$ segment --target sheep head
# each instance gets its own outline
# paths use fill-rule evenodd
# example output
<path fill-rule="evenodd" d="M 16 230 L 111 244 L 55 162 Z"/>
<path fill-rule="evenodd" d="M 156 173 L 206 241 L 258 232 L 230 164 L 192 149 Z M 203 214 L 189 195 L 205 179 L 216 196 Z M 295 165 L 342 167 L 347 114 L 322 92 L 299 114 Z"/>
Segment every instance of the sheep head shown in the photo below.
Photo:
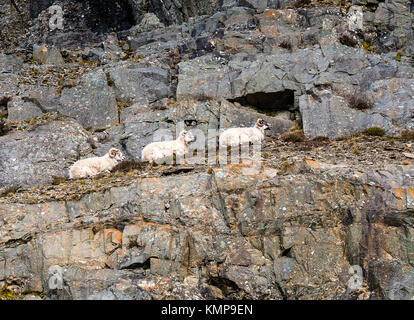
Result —
<path fill-rule="evenodd" d="M 196 141 L 196 137 L 190 132 L 186 130 L 184 130 L 180 132 L 179 137 L 178 139 L 184 142 L 186 146 L 192 142 Z"/>
<path fill-rule="evenodd" d="M 260 118 L 256 121 L 255 127 L 262 130 L 270 129 L 271 127 L 269 123 L 264 120 Z"/>
<path fill-rule="evenodd" d="M 125 158 L 125 157 L 122 152 L 118 149 L 114 148 L 111 148 L 108 153 L 109 157 L 116 160 L 116 161 L 120 162 L 124 160 Z"/>

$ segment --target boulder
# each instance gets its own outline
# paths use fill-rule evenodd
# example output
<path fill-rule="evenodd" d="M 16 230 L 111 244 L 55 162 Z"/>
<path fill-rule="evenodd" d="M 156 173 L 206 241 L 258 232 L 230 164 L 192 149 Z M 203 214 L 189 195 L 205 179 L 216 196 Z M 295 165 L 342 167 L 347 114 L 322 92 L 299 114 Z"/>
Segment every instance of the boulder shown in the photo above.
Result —
<path fill-rule="evenodd" d="M 114 89 L 108 85 L 107 75 L 103 71 L 99 69 L 85 75 L 81 80 L 78 86 L 70 88 L 64 88 L 62 92 L 58 108 L 58 112 L 63 115 L 75 119 L 86 128 L 99 129 L 104 129 L 110 126 L 118 123 L 118 111 Z"/>
<path fill-rule="evenodd" d="M 18 132 L 12 132 L 5 136 L 0 137 L 0 143 L 2 147 L 0 150 L 0 188 L 9 187 L 31 187 L 49 184 L 53 181 L 53 176 L 66 176 L 66 171 L 68 167 L 82 156 L 88 154 L 91 150 L 90 146 L 87 142 L 88 136 L 87 132 L 78 124 L 74 122 L 64 121 L 54 121 L 39 126 L 33 130 L 22 131 Z"/>
<path fill-rule="evenodd" d="M 167 97 L 171 94 L 169 85 L 170 79 L 169 70 L 160 67 L 131 64 L 121 64 L 121 65 L 111 68 L 108 75 L 114 84 L 114 88 L 117 100 L 132 103 L 150 103 Z"/>
<path fill-rule="evenodd" d="M 18 96 L 15 96 L 12 100 L 8 102 L 7 106 L 8 114 L 8 120 L 13 121 L 20 121 L 24 120 L 33 119 L 43 116 L 42 110 L 34 103 Z"/>
<path fill-rule="evenodd" d="M 65 63 L 60 52 L 56 47 L 44 45 L 33 45 L 33 56 L 34 60 L 35 60 L 42 64 L 53 65 L 62 65 Z"/>

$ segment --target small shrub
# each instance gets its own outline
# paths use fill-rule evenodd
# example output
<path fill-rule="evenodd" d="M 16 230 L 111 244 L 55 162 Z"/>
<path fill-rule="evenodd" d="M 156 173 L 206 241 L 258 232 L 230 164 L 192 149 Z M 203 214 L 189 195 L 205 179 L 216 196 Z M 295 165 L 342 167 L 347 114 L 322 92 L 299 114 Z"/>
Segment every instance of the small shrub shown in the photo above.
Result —
<path fill-rule="evenodd" d="M 293 4 L 292 7 L 295 8 L 300 8 L 311 4 L 312 0 L 299 0 Z"/>
<path fill-rule="evenodd" d="M 341 96 L 347 100 L 348 102 L 349 107 L 355 109 L 363 111 L 364 110 L 371 109 L 375 106 L 373 104 L 368 97 L 364 94 L 360 92 L 356 91 L 353 93 L 346 93 L 339 90 L 334 90 L 335 94 Z"/>
<path fill-rule="evenodd" d="M 64 177 L 54 176 L 51 178 L 53 179 L 52 182 L 53 185 L 58 185 L 67 181 L 68 181 L 68 178 Z"/>
<path fill-rule="evenodd" d="M 168 109 L 166 105 L 160 103 L 156 103 L 158 104 L 153 104 L 148 106 L 153 110 L 164 110 Z"/>
<path fill-rule="evenodd" d="M 372 45 L 364 41 L 363 44 L 362 42 L 363 47 L 366 51 L 373 52 L 375 51 L 373 47 L 371 46 Z"/>
<path fill-rule="evenodd" d="M 168 107 L 177 103 L 175 100 L 165 100 L 167 101 L 161 100 L 149 105 L 149 107 L 153 110 L 164 110 L 168 109 Z"/>
<path fill-rule="evenodd" d="M 179 52 L 178 48 L 174 48 L 176 49 L 171 50 L 168 52 L 168 56 L 172 58 L 174 57 L 178 57 L 180 56 L 180 52 Z"/>
<path fill-rule="evenodd" d="M 147 164 L 142 162 L 140 162 L 133 160 L 126 160 L 128 161 L 124 161 L 115 166 L 112 170 L 112 172 L 129 172 L 135 170 L 139 170 L 141 171 L 146 168 Z"/>
<path fill-rule="evenodd" d="M 316 136 L 318 137 L 314 137 L 312 140 L 312 141 L 319 142 L 325 142 L 329 141 L 329 138 L 325 136 Z"/>
<path fill-rule="evenodd" d="M 303 133 L 304 132 L 297 131 L 296 132 L 292 132 L 286 133 L 281 136 L 281 139 L 286 142 L 291 142 L 295 143 L 298 142 L 302 142 L 306 140 L 306 138 Z"/>
<path fill-rule="evenodd" d="M 379 127 L 373 127 L 365 129 L 362 133 L 367 136 L 383 136 L 385 133 L 384 129 L 383 129 Z"/>
<path fill-rule="evenodd" d="M 119 113 L 123 111 L 122 110 L 131 106 L 131 104 L 127 102 L 117 101 L 118 111 Z"/>
<path fill-rule="evenodd" d="M 401 138 L 405 141 L 414 141 L 414 130 L 404 130 L 401 134 Z"/>
<path fill-rule="evenodd" d="M 349 34 L 347 33 L 342 33 L 338 38 L 341 44 L 351 47 L 354 47 L 359 44 L 358 43 L 357 39 L 356 39 Z"/>
<path fill-rule="evenodd" d="M 292 46 L 291 42 L 287 40 L 283 40 L 279 45 L 279 47 L 290 50 L 292 50 Z"/>
<path fill-rule="evenodd" d="M 18 297 L 20 296 L 14 295 L 16 294 L 5 286 L 1 288 L 0 289 L 0 300 L 15 300 L 22 299 Z"/>
<path fill-rule="evenodd" d="M 373 109 L 373 104 L 363 95 L 362 94 L 354 93 L 354 95 L 351 95 L 348 101 L 349 101 L 349 106 L 354 109 L 361 110 Z"/>
<path fill-rule="evenodd" d="M 201 93 L 196 95 L 195 94 L 194 99 L 197 101 L 203 102 L 208 101 L 210 101 L 214 99 L 210 97 L 203 93 Z"/>
<path fill-rule="evenodd" d="M 401 52 L 398 52 L 396 56 L 395 60 L 400 62 L 401 60 L 402 55 Z"/>

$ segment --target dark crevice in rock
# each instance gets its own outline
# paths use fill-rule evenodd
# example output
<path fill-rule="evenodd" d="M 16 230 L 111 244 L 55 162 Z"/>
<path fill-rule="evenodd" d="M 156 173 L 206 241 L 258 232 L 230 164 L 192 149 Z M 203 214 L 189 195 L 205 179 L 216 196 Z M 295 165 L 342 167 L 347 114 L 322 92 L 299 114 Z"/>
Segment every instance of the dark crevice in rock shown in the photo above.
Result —
<path fill-rule="evenodd" d="M 141 263 L 134 263 L 130 265 L 124 267 L 121 269 L 141 269 L 141 268 L 145 270 L 150 269 L 151 266 L 150 259 L 149 257 L 145 262 Z"/>
<path fill-rule="evenodd" d="M 282 297 L 282 300 L 288 300 L 288 296 L 285 291 L 280 284 L 281 283 L 276 282 L 275 285 L 276 283 L 276 287 Z"/>
<path fill-rule="evenodd" d="M 404 228 L 404 230 L 408 231 L 408 228 L 414 228 L 414 210 L 412 209 L 410 210 L 394 212 L 390 212 L 385 215 L 383 220 L 384 224 L 389 225 L 387 226 L 399 227 Z"/>
<path fill-rule="evenodd" d="M 110 87 L 115 87 L 115 84 L 111 77 L 109 72 L 107 72 L 105 73 L 107 80 L 107 85 Z"/>
<path fill-rule="evenodd" d="M 30 17 L 33 19 L 37 17 L 42 11 L 47 9 L 48 8 L 53 5 L 54 1 L 55 0 L 39 0 L 35 1 L 31 1 L 30 4 Z"/>
<path fill-rule="evenodd" d="M 4 96 L 0 98 L 0 122 L 3 119 L 8 117 L 8 110 L 7 105 L 10 100 L 11 102 L 11 98 L 12 97 Z M 1 136 L 1 132 L 0 134 Z"/>
<path fill-rule="evenodd" d="M 17 5 L 15 1 L 16 0 L 10 0 L 10 2 L 17 12 L 21 15 L 22 13 L 18 6 Z"/>
<path fill-rule="evenodd" d="M 48 110 L 45 108 L 43 106 L 37 99 L 29 97 L 24 97 L 21 99 L 25 102 L 28 102 L 33 104 L 36 105 L 37 109 L 38 107 L 42 113 L 47 113 L 51 111 L 57 111 L 55 110 Z"/>
<path fill-rule="evenodd" d="M 265 93 L 263 92 L 258 92 L 250 94 L 244 96 L 228 100 L 231 102 L 237 102 L 244 106 L 257 110 L 258 112 L 272 116 L 275 116 L 278 112 L 283 111 L 295 111 L 295 91 L 286 89 L 285 91 Z"/>
<path fill-rule="evenodd" d="M 240 289 L 235 282 L 226 278 L 221 277 L 217 277 L 211 276 L 208 281 L 207 283 L 220 289 L 225 297 L 227 298 L 231 298 L 233 296 L 239 296 L 243 290 Z"/>
<path fill-rule="evenodd" d="M 0 99 L 0 107 L 7 107 L 7 103 L 12 100 L 12 98 L 8 96 L 2 96 Z"/>
<path fill-rule="evenodd" d="M 32 240 L 33 239 L 33 235 L 30 233 L 28 233 L 24 235 L 19 239 L 12 239 L 7 241 L 4 245 L 6 247 L 16 247 L 20 245 L 25 244 Z"/>
<path fill-rule="evenodd" d="M 10 128 L 4 121 L 0 120 L 0 136 L 6 135 L 10 130 Z"/>
<path fill-rule="evenodd" d="M 282 251 L 280 255 L 280 256 L 285 257 L 287 257 L 292 258 L 291 251 L 292 247 L 288 247 L 290 248 L 287 248 L 283 250 Z"/>
<path fill-rule="evenodd" d="M 123 150 L 129 159 L 134 159 L 134 156 L 129 152 L 127 144 L 128 140 L 127 138 L 123 138 L 125 139 L 121 139 L 120 142 L 119 142 L 122 147 Z M 137 163 L 133 165 L 131 164 L 135 169 L 139 169 L 142 168 L 140 164 L 139 165 L 137 161 Z M 132 170 L 132 168 L 130 165 L 129 169 Z M 116 166 L 115 168 L 112 170 L 115 170 Z"/>
<path fill-rule="evenodd" d="M 352 214 L 351 209 L 347 208 L 344 210 L 342 210 L 340 218 L 341 218 L 341 222 L 346 226 L 351 225 L 353 223 L 354 219 Z"/>

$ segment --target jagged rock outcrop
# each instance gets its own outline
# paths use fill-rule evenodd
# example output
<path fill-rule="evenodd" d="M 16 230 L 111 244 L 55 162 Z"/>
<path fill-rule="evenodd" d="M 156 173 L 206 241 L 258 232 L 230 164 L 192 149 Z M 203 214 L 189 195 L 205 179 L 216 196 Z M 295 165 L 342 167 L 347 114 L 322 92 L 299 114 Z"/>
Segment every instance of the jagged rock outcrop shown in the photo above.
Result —
<path fill-rule="evenodd" d="M 21 290 L 46 292 L 51 297 L 83 299 L 216 298 L 318 299 L 347 298 L 353 296 L 348 288 L 350 266 L 359 265 L 364 269 L 364 288 L 375 298 L 410 298 L 414 293 L 411 280 L 413 252 L 411 219 L 414 202 L 413 178 L 414 170 L 412 166 L 388 166 L 377 172 L 355 170 L 345 165 L 332 166 L 305 159 L 294 165 L 293 174 L 282 174 L 279 170 L 257 166 L 235 165 L 215 169 L 210 173 L 140 179 L 127 186 L 87 195 L 78 201 L 64 201 L 34 204 L 0 204 L 1 235 L 0 282 L 17 285 Z M 64 289 L 60 290 L 49 290 L 49 266 L 63 266 Z M 384 269 L 393 271 L 384 273 Z"/>

